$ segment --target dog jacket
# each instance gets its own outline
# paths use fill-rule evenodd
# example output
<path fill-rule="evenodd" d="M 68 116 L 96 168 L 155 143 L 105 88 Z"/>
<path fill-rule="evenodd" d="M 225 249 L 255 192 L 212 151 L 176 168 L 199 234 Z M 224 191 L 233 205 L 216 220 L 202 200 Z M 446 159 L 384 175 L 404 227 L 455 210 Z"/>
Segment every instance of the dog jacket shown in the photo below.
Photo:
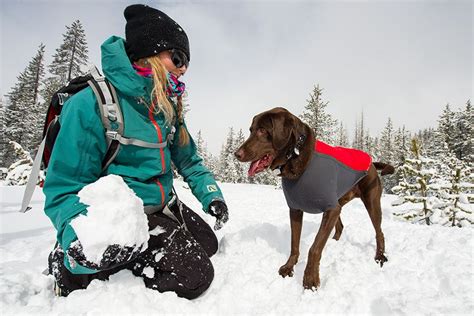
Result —
<path fill-rule="evenodd" d="M 328 209 L 335 207 L 338 203 L 338 199 L 346 193 L 359 181 L 366 175 L 371 164 L 372 160 L 368 154 L 362 151 L 354 149 L 341 147 L 334 147 L 317 140 L 311 160 L 303 174 L 297 179 L 293 180 L 282 178 L 282 184 L 283 190 L 287 203 L 290 208 L 295 209 L 314 214 L 324 212 Z"/>

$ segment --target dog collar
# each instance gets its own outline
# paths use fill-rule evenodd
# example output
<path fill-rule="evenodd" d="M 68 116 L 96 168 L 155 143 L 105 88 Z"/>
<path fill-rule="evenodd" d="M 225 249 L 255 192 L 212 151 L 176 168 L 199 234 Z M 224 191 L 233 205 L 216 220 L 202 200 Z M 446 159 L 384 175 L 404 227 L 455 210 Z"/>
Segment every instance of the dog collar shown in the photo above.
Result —
<path fill-rule="evenodd" d="M 306 135 L 303 134 L 298 137 L 298 138 L 294 148 L 288 152 L 287 157 L 287 161 L 295 157 L 299 156 L 301 147 L 302 147 L 304 142 L 306 139 Z"/>
<path fill-rule="evenodd" d="M 286 159 L 287 159 L 285 163 L 281 165 L 276 167 L 272 172 L 276 175 L 280 175 L 283 169 L 283 168 L 288 162 L 290 160 L 300 155 L 300 150 L 302 147 L 306 139 L 306 134 L 305 136 L 304 134 L 299 136 L 295 145 L 292 149 L 287 152 Z M 279 172 L 280 174 L 276 174 Z"/>

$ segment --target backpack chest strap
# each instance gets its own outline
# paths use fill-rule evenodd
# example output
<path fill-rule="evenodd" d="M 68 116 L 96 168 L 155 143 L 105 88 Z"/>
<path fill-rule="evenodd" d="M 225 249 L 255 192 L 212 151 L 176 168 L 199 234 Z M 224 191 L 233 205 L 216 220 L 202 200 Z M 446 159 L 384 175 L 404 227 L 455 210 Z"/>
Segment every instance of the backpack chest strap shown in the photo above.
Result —
<path fill-rule="evenodd" d="M 158 149 L 163 148 L 167 146 L 168 142 L 167 140 L 163 142 L 159 143 L 156 143 L 146 142 L 140 139 L 128 138 L 121 135 L 116 131 L 112 131 L 108 130 L 110 131 L 106 131 L 106 135 L 109 140 L 117 140 L 120 144 L 125 145 L 133 145 L 141 147 Z"/>

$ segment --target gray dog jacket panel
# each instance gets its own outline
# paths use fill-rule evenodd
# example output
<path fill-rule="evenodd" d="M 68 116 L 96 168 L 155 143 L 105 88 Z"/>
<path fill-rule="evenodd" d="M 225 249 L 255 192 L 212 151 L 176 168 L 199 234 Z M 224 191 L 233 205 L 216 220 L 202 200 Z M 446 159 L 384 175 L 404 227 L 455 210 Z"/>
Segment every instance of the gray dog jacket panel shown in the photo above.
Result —
<path fill-rule="evenodd" d="M 363 151 L 347 148 L 330 146 L 320 141 L 316 141 L 315 148 L 312 158 L 305 171 L 298 179 L 294 180 L 282 178 L 282 184 L 283 190 L 287 203 L 290 208 L 295 209 L 314 214 L 324 212 L 329 209 L 334 207 L 338 204 L 338 200 L 366 175 L 371 163 L 371 159 L 369 155 Z"/>

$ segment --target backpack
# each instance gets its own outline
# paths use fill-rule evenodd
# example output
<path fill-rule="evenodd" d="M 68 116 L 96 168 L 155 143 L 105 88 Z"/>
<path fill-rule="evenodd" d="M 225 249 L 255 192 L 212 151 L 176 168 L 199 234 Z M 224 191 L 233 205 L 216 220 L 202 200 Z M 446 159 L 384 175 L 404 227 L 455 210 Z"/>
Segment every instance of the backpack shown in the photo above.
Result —
<path fill-rule="evenodd" d="M 38 179 L 41 163 L 47 168 L 54 146 L 57 136 L 61 127 L 59 122 L 59 118 L 64 104 L 69 98 L 87 87 L 91 87 L 96 97 L 101 115 L 101 119 L 104 126 L 107 143 L 107 148 L 105 156 L 102 162 L 102 173 L 106 170 L 117 154 L 121 145 L 132 145 L 149 148 L 163 148 L 173 141 L 175 130 L 174 126 L 172 126 L 171 132 L 163 143 L 151 143 L 132 138 L 128 138 L 123 135 L 124 127 L 124 120 L 115 89 L 111 83 L 102 75 L 101 75 L 96 67 L 92 66 L 86 75 L 74 78 L 66 85 L 53 94 L 50 104 L 47 111 L 43 132 L 43 139 L 39 147 L 33 163 L 32 170 L 25 191 L 20 212 L 25 212 L 31 209 L 29 205 Z"/>

